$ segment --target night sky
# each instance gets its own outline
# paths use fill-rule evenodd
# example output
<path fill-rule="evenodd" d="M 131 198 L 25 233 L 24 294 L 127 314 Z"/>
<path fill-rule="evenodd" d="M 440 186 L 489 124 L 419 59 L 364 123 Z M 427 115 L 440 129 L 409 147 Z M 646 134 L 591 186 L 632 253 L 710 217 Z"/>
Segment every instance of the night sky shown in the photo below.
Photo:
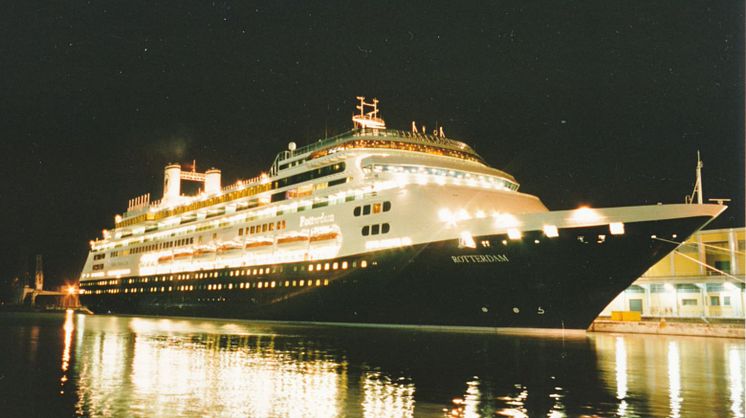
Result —
<path fill-rule="evenodd" d="M 91 240 L 113 225 L 113 216 L 125 210 L 128 199 L 150 191 L 155 199 L 161 196 L 163 167 L 169 162 L 197 160 L 198 170 L 214 166 L 223 169 L 224 184 L 267 170 L 275 155 L 293 141 L 300 145 L 348 130 L 357 94 L 378 98 L 388 127 L 408 130 L 412 119 L 432 130 L 442 123 L 448 136 L 471 144 L 489 163 L 514 175 L 525 192 L 538 195 L 550 209 L 682 202 L 693 188 L 697 149 L 702 152 L 705 198 L 733 198 L 732 206 L 712 227 L 744 226 L 744 7 L 742 1 L 553 1 L 421 2 L 320 2 L 304 5 L 297 1 L 238 2 L 85 2 L 70 0 L 62 2 L 7 1 L 0 16 L 0 240 L 0 279 L 33 269 L 33 254 L 44 254 L 47 282 L 52 285 L 78 277 Z"/>

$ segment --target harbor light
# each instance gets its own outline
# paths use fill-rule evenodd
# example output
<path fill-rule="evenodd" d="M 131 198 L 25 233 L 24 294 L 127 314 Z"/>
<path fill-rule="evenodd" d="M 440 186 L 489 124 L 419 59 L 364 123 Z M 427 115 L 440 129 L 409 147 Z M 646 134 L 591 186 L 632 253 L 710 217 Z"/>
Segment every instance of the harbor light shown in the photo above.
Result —
<path fill-rule="evenodd" d="M 609 228 L 612 235 L 621 235 L 625 233 L 624 223 L 620 222 L 609 223 Z"/>
<path fill-rule="evenodd" d="M 558 237 L 558 228 L 554 225 L 544 225 L 543 228 L 544 233 L 547 237 L 551 238 Z"/>

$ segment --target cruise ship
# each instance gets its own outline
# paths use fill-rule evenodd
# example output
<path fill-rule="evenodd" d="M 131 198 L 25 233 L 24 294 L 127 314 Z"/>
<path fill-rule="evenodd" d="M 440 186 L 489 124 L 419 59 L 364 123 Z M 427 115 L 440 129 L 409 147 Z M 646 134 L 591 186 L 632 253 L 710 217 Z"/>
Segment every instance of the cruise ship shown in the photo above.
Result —
<path fill-rule="evenodd" d="M 104 230 L 102 237 L 90 242 L 90 251 L 80 276 L 80 301 L 94 312 L 154 315 L 181 315 L 265 320 L 455 326 L 585 329 L 614 297 L 681 242 L 721 213 L 726 206 L 710 204 L 672 204 L 549 211 L 538 197 L 520 192 L 515 177 L 490 165 L 466 143 L 446 137 L 442 128 L 427 133 L 413 122 L 410 130 L 389 130 L 379 113 L 378 101 L 360 98 L 351 131 L 298 148 L 293 142 L 277 156 L 267 172 L 223 187 L 218 168 L 200 172 L 171 163 L 165 167 L 163 198 L 153 202 L 148 194 L 132 199 L 124 213 L 115 216 L 113 228 Z M 188 180 L 201 186 L 195 196 L 182 195 L 181 185 Z"/>

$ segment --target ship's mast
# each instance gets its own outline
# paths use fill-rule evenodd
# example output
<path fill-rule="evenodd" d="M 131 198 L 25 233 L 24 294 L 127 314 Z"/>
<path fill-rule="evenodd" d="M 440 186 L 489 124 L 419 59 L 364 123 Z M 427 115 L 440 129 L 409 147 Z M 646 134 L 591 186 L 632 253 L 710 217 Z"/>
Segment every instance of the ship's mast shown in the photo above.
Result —
<path fill-rule="evenodd" d="M 702 175 L 703 162 L 701 160 L 700 153 L 698 149 L 697 154 L 696 179 L 693 191 L 691 195 L 685 196 L 685 203 L 693 203 L 695 193 L 697 196 L 697 204 L 703 204 L 703 200 Z"/>
<path fill-rule="evenodd" d="M 373 98 L 371 103 L 365 102 L 365 97 L 361 96 L 356 97 L 361 103 L 355 107 L 360 111 L 360 113 L 351 117 L 356 128 L 386 129 L 385 122 L 378 114 L 378 99 Z M 371 109 L 370 111 L 366 112 L 366 109 Z"/>

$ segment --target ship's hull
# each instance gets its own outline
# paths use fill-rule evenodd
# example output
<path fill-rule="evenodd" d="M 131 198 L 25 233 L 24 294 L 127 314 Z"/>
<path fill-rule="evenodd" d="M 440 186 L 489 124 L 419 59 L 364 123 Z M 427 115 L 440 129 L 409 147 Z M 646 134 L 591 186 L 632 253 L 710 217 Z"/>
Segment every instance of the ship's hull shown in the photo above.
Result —
<path fill-rule="evenodd" d="M 561 228 L 557 237 L 548 238 L 540 231 L 528 231 L 518 240 L 512 240 L 505 234 L 474 236 L 474 249 L 455 239 L 377 251 L 339 259 L 151 276 L 144 278 L 125 278 L 117 285 L 100 288 L 99 295 L 89 289 L 81 297 L 82 303 L 95 312 L 158 315 L 178 315 L 297 321 L 352 322 L 425 325 L 585 329 L 609 302 L 651 266 L 675 248 L 676 244 L 656 237 L 682 240 L 711 219 L 708 215 L 683 218 L 626 223 L 624 234 L 610 235 L 608 225 Z"/>

